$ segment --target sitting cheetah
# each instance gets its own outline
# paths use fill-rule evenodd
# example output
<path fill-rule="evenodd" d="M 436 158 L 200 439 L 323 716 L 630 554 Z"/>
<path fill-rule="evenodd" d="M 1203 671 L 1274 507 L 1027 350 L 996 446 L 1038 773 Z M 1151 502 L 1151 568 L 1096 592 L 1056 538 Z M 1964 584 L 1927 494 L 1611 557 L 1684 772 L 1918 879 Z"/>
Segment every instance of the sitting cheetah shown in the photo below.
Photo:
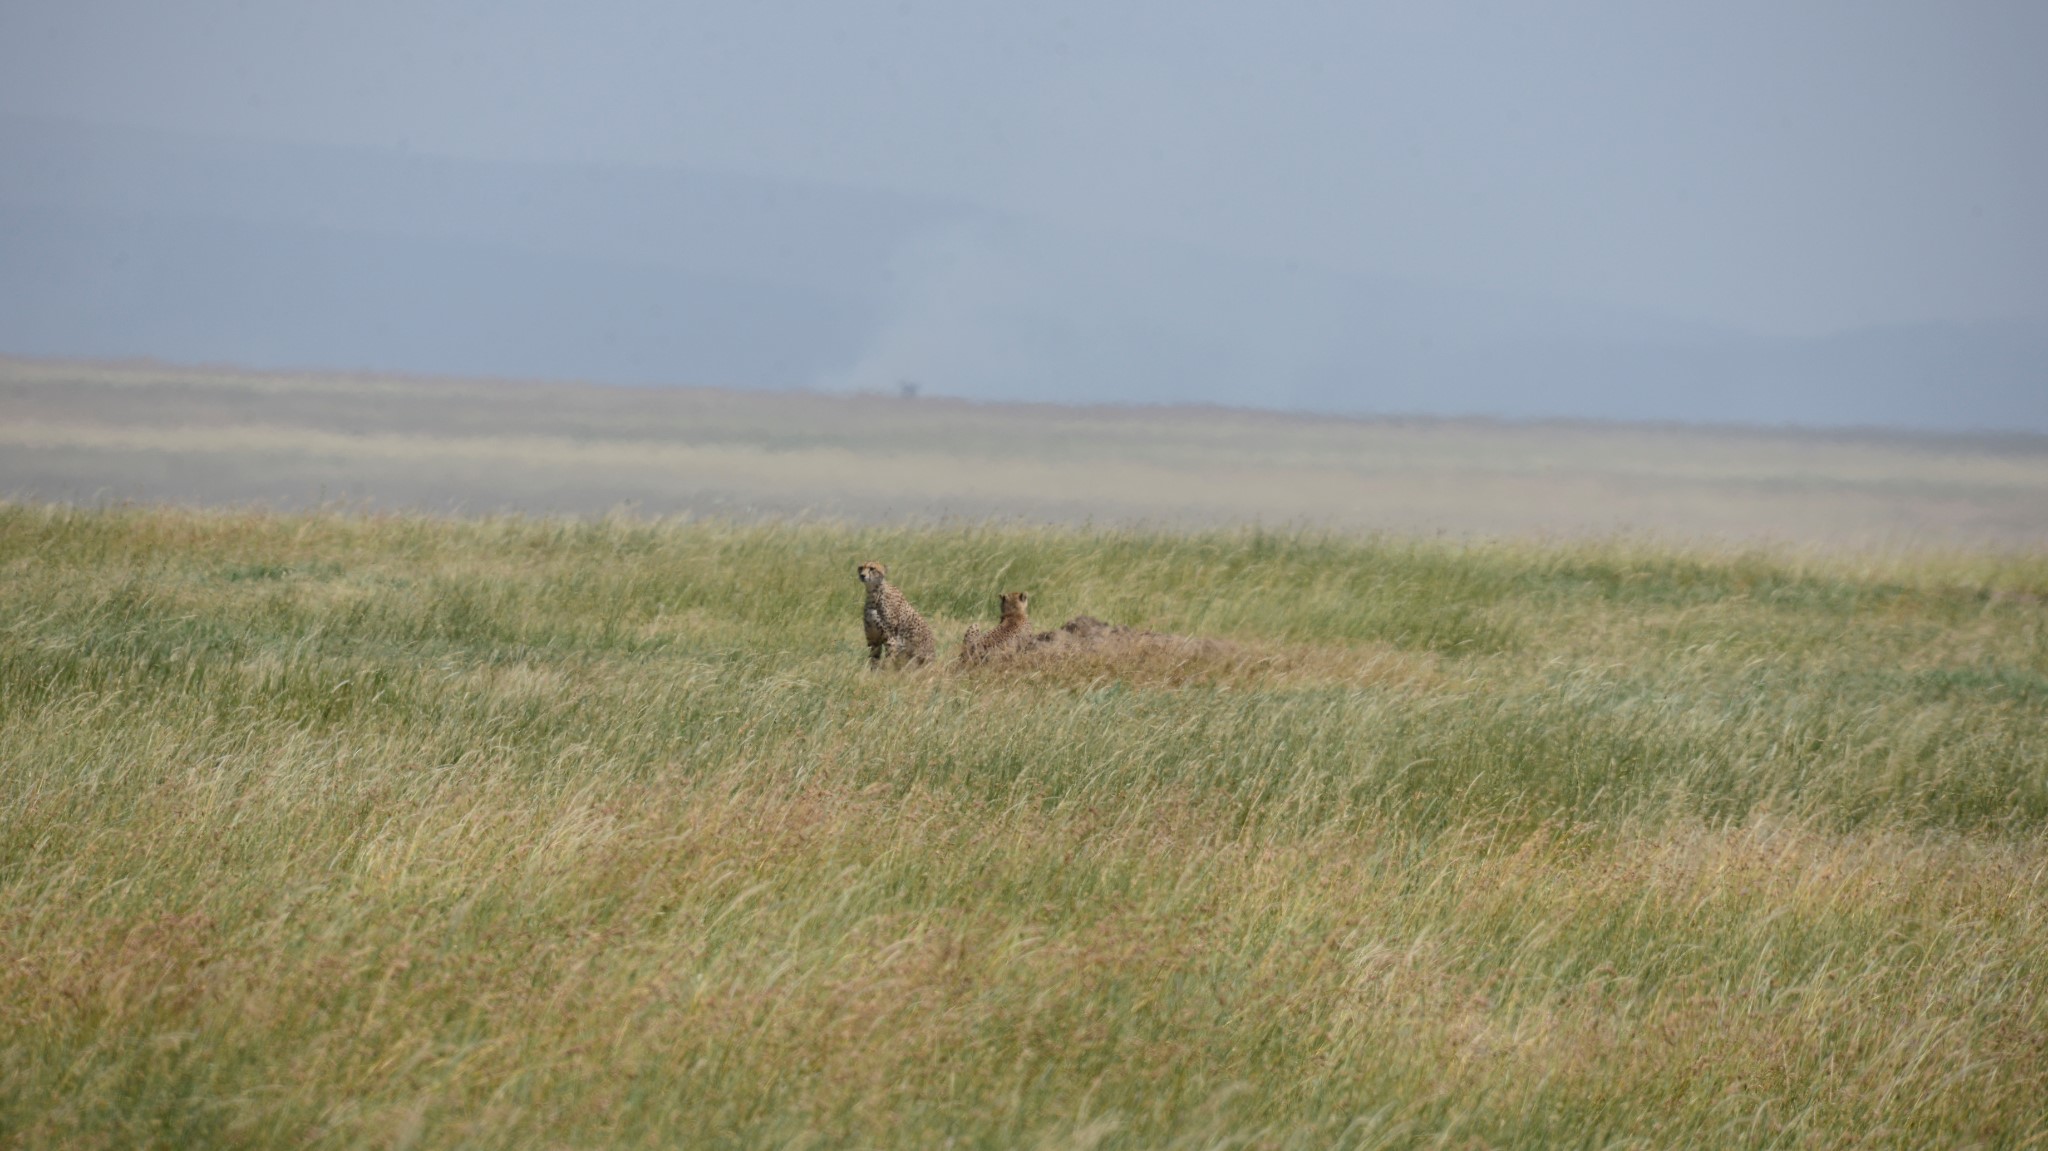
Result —
<path fill-rule="evenodd" d="M 960 659 L 963 664 L 980 662 L 1009 647 L 1029 642 L 1033 639 L 1027 609 L 1028 593 L 1019 591 L 1000 594 L 1000 620 L 994 628 L 985 631 L 977 627 L 970 627 L 963 638 Z"/>
<path fill-rule="evenodd" d="M 885 566 L 879 563 L 868 562 L 857 565 L 857 575 L 867 590 L 863 618 L 871 668 L 880 666 L 885 649 L 893 662 L 925 663 L 935 657 L 935 638 L 928 624 L 910 604 L 901 591 L 887 580 Z"/>

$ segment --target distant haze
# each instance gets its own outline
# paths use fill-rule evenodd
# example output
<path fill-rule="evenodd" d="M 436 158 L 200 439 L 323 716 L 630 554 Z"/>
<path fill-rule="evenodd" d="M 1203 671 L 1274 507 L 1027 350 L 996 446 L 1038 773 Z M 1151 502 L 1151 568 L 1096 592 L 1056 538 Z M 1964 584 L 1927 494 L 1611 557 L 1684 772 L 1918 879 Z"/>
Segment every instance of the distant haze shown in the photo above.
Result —
<path fill-rule="evenodd" d="M 989 399 L 1219 403 L 1330 411 L 2048 429 L 2048 6 L 2013 4 L 1432 5 L 1392 11 L 1340 5 L 1041 4 L 479 5 L 368 3 L 323 7 L 89 2 L 0 7 L 0 352 L 741 386 L 931 392 Z"/>

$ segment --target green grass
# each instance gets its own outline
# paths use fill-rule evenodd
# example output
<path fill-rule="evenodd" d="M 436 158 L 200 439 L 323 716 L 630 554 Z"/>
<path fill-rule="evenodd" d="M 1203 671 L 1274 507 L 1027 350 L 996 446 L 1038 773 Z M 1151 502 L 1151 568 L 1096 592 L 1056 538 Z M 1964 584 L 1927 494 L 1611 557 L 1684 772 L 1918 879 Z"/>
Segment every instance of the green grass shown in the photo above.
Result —
<path fill-rule="evenodd" d="M 2036 1145 L 2048 1134 L 2048 556 L 1984 552 L 1870 556 L 1678 549 L 1629 540 L 1536 546 L 1273 534 L 427 519 L 0 507 L 0 1146 L 1821 1146 Z M 1041 627 L 1080 613 L 1216 641 L 1177 655 L 867 673 L 853 564 L 880 558 L 950 645 L 1009 588 L 1029 589 Z"/>

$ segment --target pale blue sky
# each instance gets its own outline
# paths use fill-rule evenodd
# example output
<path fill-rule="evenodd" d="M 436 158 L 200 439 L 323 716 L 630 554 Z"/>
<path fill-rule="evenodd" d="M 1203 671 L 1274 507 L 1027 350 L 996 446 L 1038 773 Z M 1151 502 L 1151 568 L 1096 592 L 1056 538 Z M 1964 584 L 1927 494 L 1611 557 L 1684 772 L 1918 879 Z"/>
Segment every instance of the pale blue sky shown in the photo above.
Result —
<path fill-rule="evenodd" d="M 1337 268 L 1583 300 L 1768 333 L 1809 334 L 1874 323 L 2048 317 L 2048 3 L 2004 3 L 1426 4 L 1398 7 L 1341 4 L 782 2 L 725 5 L 358 2 L 343 4 L 5 0 L 0 5 L 0 114 L 372 146 L 493 159 L 600 162 L 773 174 L 931 194 L 1074 224 Z"/>

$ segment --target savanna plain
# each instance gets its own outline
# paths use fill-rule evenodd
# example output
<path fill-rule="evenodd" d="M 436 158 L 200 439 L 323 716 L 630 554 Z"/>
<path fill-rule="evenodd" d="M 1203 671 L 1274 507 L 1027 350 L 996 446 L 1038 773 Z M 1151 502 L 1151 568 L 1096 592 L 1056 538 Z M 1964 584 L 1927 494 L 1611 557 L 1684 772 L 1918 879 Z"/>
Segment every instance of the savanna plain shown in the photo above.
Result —
<path fill-rule="evenodd" d="M 31 1147 L 2027 1147 L 2048 1138 L 2048 563 L 2020 494 L 2039 481 L 2040 446 L 1836 442 L 1829 481 L 1744 489 L 1732 478 L 1783 445 L 1659 432 L 1637 441 L 1641 467 L 1690 468 L 1713 508 L 1865 509 L 1887 532 L 1966 505 L 1991 537 L 1832 547 L 1712 535 L 1415 536 L 1333 527 L 860 518 L 440 516 L 397 510 L 0 503 L 0 1145 Z M 251 433 L 201 409 L 213 384 L 19 378 L 0 393 L 16 476 L 249 475 L 243 468 L 471 460 L 415 434 L 274 421 Z M 1010 589 L 1025 589 L 1042 628 L 1083 612 L 1189 641 L 954 666 L 948 649 Z M 853 564 L 880 559 L 941 637 L 936 665 L 869 672 Z M 1463 436 L 1532 443 L 1599 430 L 1331 428 L 1297 436 L 1381 436 L 1425 454 Z M 1133 467 L 1177 468 L 1203 454 L 1195 415 L 1151 435 Z M 334 420 L 342 383 L 226 382 Z M 849 406 L 946 428 L 944 407 Z M 1924 468 L 1887 504 L 1888 458 Z M 702 444 L 628 457 L 664 470 Z M 506 460 L 535 445 L 488 429 Z M 1353 451 L 1300 463 L 1337 476 Z"/>
<path fill-rule="evenodd" d="M 1260 533 L 423 518 L 6 505 L 0 514 L 0 1139 L 18 1146 L 1433 1146 L 1438 1145 L 2027 1146 L 2048 1131 L 2048 559 L 1978 552 L 1873 558 L 1595 543 L 1517 545 Z M 1025 586 L 1048 618 L 1083 611 L 1211 641 L 1163 656 L 867 671 L 852 558 L 880 555 L 945 637 L 989 616 L 997 588 Z"/>

